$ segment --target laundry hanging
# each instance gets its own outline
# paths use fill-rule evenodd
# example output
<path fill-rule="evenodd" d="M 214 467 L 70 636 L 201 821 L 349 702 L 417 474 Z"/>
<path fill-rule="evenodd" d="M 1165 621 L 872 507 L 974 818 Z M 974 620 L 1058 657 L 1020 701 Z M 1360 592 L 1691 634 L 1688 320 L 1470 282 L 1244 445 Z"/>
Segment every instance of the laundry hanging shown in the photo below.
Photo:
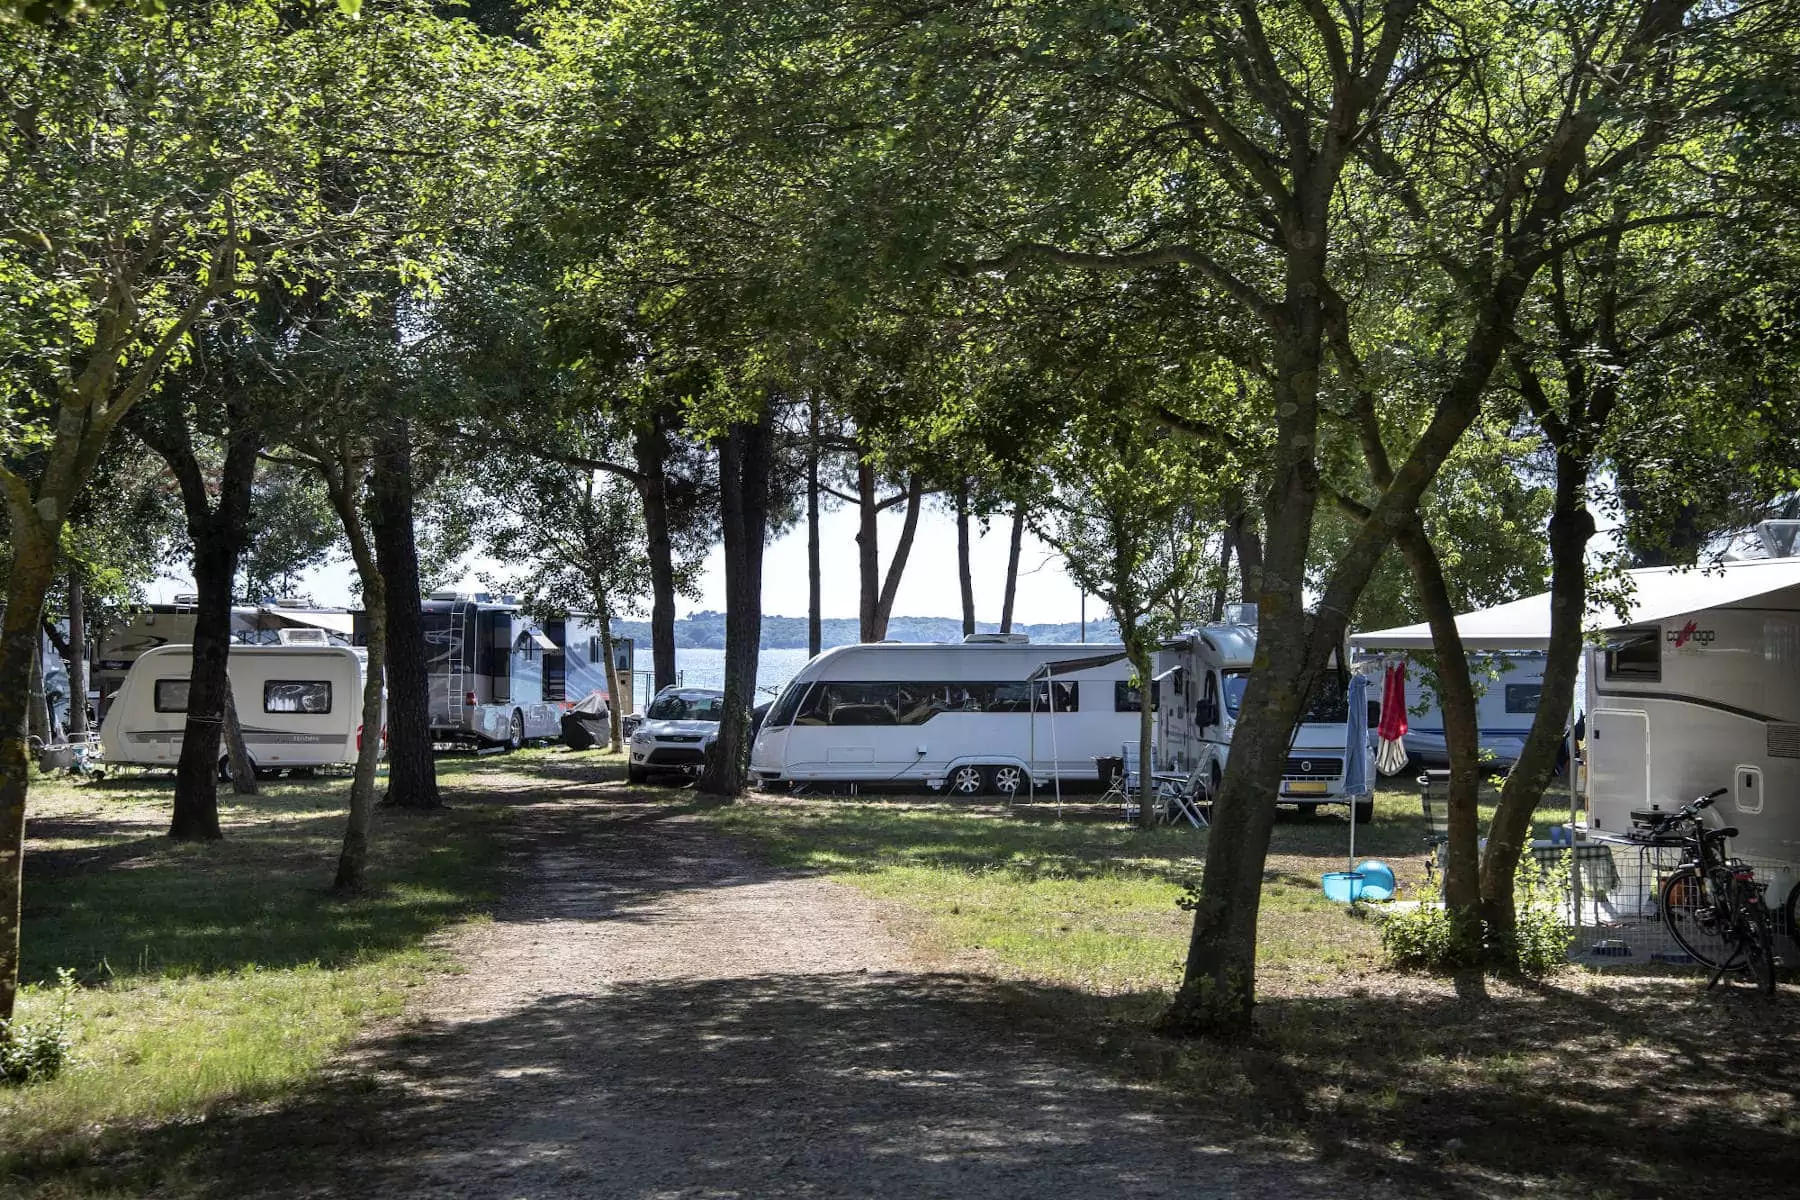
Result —
<path fill-rule="evenodd" d="M 1380 721 L 1377 729 L 1379 741 L 1376 757 L 1376 768 L 1382 775 L 1391 776 L 1398 774 L 1405 769 L 1409 757 L 1404 742 L 1404 736 L 1408 732 L 1406 694 L 1406 662 L 1401 660 L 1387 666 L 1385 673 Z"/>

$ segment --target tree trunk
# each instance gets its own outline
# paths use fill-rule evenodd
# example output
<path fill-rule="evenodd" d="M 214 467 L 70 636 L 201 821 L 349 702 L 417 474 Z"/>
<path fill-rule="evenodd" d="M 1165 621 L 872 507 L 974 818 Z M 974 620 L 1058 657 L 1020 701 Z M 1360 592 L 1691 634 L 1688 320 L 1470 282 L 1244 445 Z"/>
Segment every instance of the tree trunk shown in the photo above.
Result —
<path fill-rule="evenodd" d="M 699 785 L 702 793 L 732 799 L 743 792 L 749 749 L 749 713 L 754 701 L 761 623 L 762 560 L 767 527 L 772 415 L 766 406 L 756 424 L 734 424 L 719 444 L 720 486 L 726 580 L 726 636 L 723 713 L 714 752 Z"/>
<path fill-rule="evenodd" d="M 54 573 L 61 522 L 42 522 L 34 511 L 10 503 L 12 556 L 5 582 L 6 606 L 0 624 L 0 1021 L 10 1021 L 14 1014 L 19 969 L 24 820 L 31 769 L 27 732 L 31 660 L 40 652 L 43 603 Z"/>
<path fill-rule="evenodd" d="M 1479 793 L 1481 778 L 1478 710 L 1467 655 L 1437 551 L 1417 522 L 1397 531 L 1397 541 L 1408 564 L 1432 633 L 1438 686 L 1436 690 L 1441 711 L 1450 770 L 1450 786 L 1446 812 L 1448 839 L 1443 898 L 1448 909 L 1467 923 L 1461 927 L 1470 934 L 1478 934 L 1480 894 L 1479 869 Z"/>
<path fill-rule="evenodd" d="M 609 750 L 613 753 L 622 753 L 623 746 L 622 705 L 619 699 L 621 690 L 615 660 L 610 609 L 604 590 L 596 585 L 594 590 L 599 602 L 597 614 L 601 630 L 601 649 L 605 660 L 603 669 L 609 695 Z"/>
<path fill-rule="evenodd" d="M 233 794 L 243 796 L 251 796 L 259 794 L 254 765 L 248 752 L 238 714 L 235 698 L 228 671 L 225 680 L 222 716 L 222 739 L 230 769 Z"/>
<path fill-rule="evenodd" d="M 87 643 L 84 584 L 79 570 L 72 569 L 68 576 L 68 596 L 69 652 L 67 659 L 71 694 L 69 728 L 71 740 L 81 740 L 89 731 L 87 709 L 88 676 L 86 651 Z"/>
<path fill-rule="evenodd" d="M 808 657 L 817 657 L 822 651 L 822 583 L 820 525 L 819 445 L 820 439 L 820 409 L 816 396 L 809 407 L 809 435 L 807 468 L 808 498 L 808 569 L 809 591 L 808 622 Z"/>
<path fill-rule="evenodd" d="M 857 467 L 857 484 L 859 527 L 856 539 L 858 546 L 859 606 L 859 641 L 866 643 L 880 640 L 885 631 L 878 632 L 878 620 L 880 585 L 879 540 L 877 520 L 879 512 L 874 468 L 860 456 Z"/>
<path fill-rule="evenodd" d="M 1502 955 L 1515 927 L 1514 879 L 1521 853 L 1530 833 L 1533 815 L 1554 770 L 1568 725 L 1583 643 L 1582 627 L 1587 597 L 1585 550 L 1596 526 L 1584 500 L 1590 465 L 1586 459 L 1558 450 L 1554 508 L 1549 533 L 1552 566 L 1550 627 L 1540 704 L 1516 764 L 1508 776 L 1490 828 L 1480 874 L 1482 913 L 1493 943 Z"/>
<path fill-rule="evenodd" d="M 909 480 L 906 510 L 901 531 L 879 595 L 875 617 L 875 635 L 871 640 L 885 640 L 899 585 L 910 555 L 916 532 L 923 499 L 923 479 L 915 473 Z"/>
<path fill-rule="evenodd" d="M 1000 633 L 1011 633 L 1013 624 L 1019 565 L 1025 521 L 1024 506 L 1015 504 L 1012 517 L 1008 561 L 1000 626 Z"/>
<path fill-rule="evenodd" d="M 1256 670 L 1251 673 L 1241 707 L 1246 718 L 1235 727 L 1227 769 L 1214 808 L 1203 877 L 1182 985 L 1162 1025 L 1171 1032 L 1241 1035 L 1249 1030 L 1254 1002 L 1256 933 L 1266 855 L 1274 818 L 1274 805 L 1296 721 L 1325 658 L 1314 646 L 1314 624 L 1303 606 L 1307 552 L 1319 486 L 1311 450 L 1317 422 L 1316 391 L 1322 348 L 1322 322 L 1315 308 L 1290 305 L 1295 327 L 1275 344 L 1277 371 L 1273 390 L 1278 446 L 1267 503 L 1268 542 L 1258 568 L 1260 619 Z M 1248 521 L 1239 525 L 1239 552 L 1250 574 Z"/>
<path fill-rule="evenodd" d="M 333 888 L 339 895 L 357 892 L 364 886 L 376 798 L 375 791 L 383 745 L 385 673 L 388 620 L 386 587 L 360 503 L 366 469 L 364 458 L 352 446 L 333 459 L 320 458 L 328 494 L 346 537 L 361 585 L 368 642 L 362 698 L 362 729 L 345 830 Z"/>
<path fill-rule="evenodd" d="M 376 561 L 383 581 L 387 613 L 387 662 L 389 784 L 384 805 L 432 810 L 443 806 L 436 778 L 430 726 L 430 685 L 415 532 L 409 429 L 402 418 L 380 433 L 373 462 L 369 512 Z"/>
<path fill-rule="evenodd" d="M 1228 589 L 1230 570 L 1235 548 L 1234 536 L 1229 526 L 1220 535 L 1220 557 L 1217 580 L 1214 590 L 1211 609 L 1211 621 L 1222 622 Z"/>
<path fill-rule="evenodd" d="M 181 840 L 216 840 L 222 836 L 216 803 L 227 683 L 230 634 L 231 585 L 235 572 L 235 558 L 213 528 L 219 522 L 205 518 L 197 527 L 190 516 L 190 528 L 195 539 L 193 563 L 197 594 L 187 709 L 181 752 L 177 764 L 174 802 L 169 837 Z"/>
<path fill-rule="evenodd" d="M 1140 711 L 1139 716 L 1139 759 L 1138 768 L 1141 790 L 1139 812 L 1139 825 L 1147 829 L 1155 824 L 1155 814 L 1153 808 L 1154 792 L 1152 777 L 1154 765 L 1153 750 L 1153 716 L 1151 702 L 1151 659 L 1137 630 L 1137 621 L 1135 617 L 1128 622 L 1121 617 L 1121 631 L 1131 652 L 1130 660 L 1139 680 Z"/>
<path fill-rule="evenodd" d="M 40 632 L 37 643 L 37 651 L 30 660 L 28 683 L 30 698 L 27 727 L 28 736 L 36 741 L 40 747 L 49 745 L 54 741 L 48 709 L 43 674 L 43 637 Z"/>
<path fill-rule="evenodd" d="M 652 638 L 653 682 L 652 694 L 677 683 L 675 632 L 676 595 L 666 473 L 668 452 L 667 433 L 662 415 L 658 414 L 641 423 L 634 438 L 634 454 L 640 477 L 640 487 L 643 499 L 648 562 L 652 588 L 651 630 Z"/>
<path fill-rule="evenodd" d="M 1263 541 L 1258 531 L 1255 517 L 1248 507 L 1232 520 L 1231 540 L 1236 552 L 1239 566 L 1240 601 L 1247 603 L 1256 601 L 1261 593 L 1264 558 Z"/>
<path fill-rule="evenodd" d="M 956 514 L 958 538 L 958 569 L 962 608 L 963 634 L 967 636 L 976 633 L 975 603 L 972 574 L 968 501 L 968 489 L 966 483 L 959 490 L 956 497 Z"/>

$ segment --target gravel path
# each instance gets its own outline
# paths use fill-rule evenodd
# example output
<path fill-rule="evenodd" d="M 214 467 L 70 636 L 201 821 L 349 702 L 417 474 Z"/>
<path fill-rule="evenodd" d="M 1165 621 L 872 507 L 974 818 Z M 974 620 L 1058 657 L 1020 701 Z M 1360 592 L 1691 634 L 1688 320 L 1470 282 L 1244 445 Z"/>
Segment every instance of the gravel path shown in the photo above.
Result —
<path fill-rule="evenodd" d="M 881 909 L 849 887 L 763 868 L 695 820 L 665 807 L 585 802 L 523 807 L 517 883 L 494 923 L 467 929 L 455 948 L 468 970 L 424 991 L 406 1031 L 363 1049 L 354 1065 L 382 1080 L 383 1118 L 335 1162 L 332 1180 L 299 1185 L 304 1192 L 411 1197 L 614 1197 L 653 1200 L 741 1197 L 1204 1197 L 1266 1192 L 1291 1196 L 1347 1194 L 1321 1167 L 1235 1155 L 1194 1118 L 1164 1111 L 1151 1090 L 1128 1087 L 1007 1025 L 986 984 L 925 971 L 885 926 Z"/>

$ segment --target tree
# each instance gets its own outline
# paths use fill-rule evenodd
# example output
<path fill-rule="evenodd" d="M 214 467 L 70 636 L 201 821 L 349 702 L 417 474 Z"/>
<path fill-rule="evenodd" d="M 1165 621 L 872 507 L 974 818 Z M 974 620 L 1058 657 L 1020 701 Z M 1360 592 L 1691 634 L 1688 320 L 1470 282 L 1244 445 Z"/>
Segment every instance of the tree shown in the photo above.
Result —
<path fill-rule="evenodd" d="M 613 623 L 616 618 L 636 615 L 641 598 L 650 592 L 641 499 L 636 489 L 604 472 L 526 460 L 495 474 L 509 503 L 486 535 L 489 556 L 514 567 L 505 589 L 520 594 L 527 609 L 545 616 L 591 613 L 600 626 L 609 697 L 611 750 L 622 751 L 622 714 L 628 701 L 614 672 Z M 683 567 L 689 573 L 698 565 L 690 562 Z"/>
<path fill-rule="evenodd" d="M 1154 822 L 1152 771 L 1153 655 L 1159 639 L 1174 629 L 1167 605 L 1172 594 L 1192 576 L 1205 550 L 1205 534 L 1193 518 L 1204 502 L 1207 474 L 1198 469 L 1190 445 L 1157 437 L 1129 409 L 1100 400 L 1089 417 L 1070 428 L 1066 445 L 1048 469 L 1056 482 L 1048 503 L 1035 517 L 1035 531 L 1062 553 L 1068 572 L 1085 591 L 1098 597 L 1111 608 L 1136 677 L 1140 715 L 1138 775 L 1142 786 L 1138 818 L 1146 827 Z"/>

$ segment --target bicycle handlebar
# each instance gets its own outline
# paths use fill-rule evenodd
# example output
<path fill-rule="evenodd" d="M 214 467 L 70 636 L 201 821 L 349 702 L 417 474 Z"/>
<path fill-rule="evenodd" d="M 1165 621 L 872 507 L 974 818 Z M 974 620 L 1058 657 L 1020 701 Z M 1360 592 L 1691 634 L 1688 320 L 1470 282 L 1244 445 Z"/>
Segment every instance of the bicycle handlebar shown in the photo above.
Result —
<path fill-rule="evenodd" d="M 1683 822 L 1696 819 L 1699 813 L 1713 804 L 1728 793 L 1729 788 L 1719 788 L 1686 804 L 1680 809 L 1659 821 L 1655 827 L 1655 832 L 1660 834 Z"/>

